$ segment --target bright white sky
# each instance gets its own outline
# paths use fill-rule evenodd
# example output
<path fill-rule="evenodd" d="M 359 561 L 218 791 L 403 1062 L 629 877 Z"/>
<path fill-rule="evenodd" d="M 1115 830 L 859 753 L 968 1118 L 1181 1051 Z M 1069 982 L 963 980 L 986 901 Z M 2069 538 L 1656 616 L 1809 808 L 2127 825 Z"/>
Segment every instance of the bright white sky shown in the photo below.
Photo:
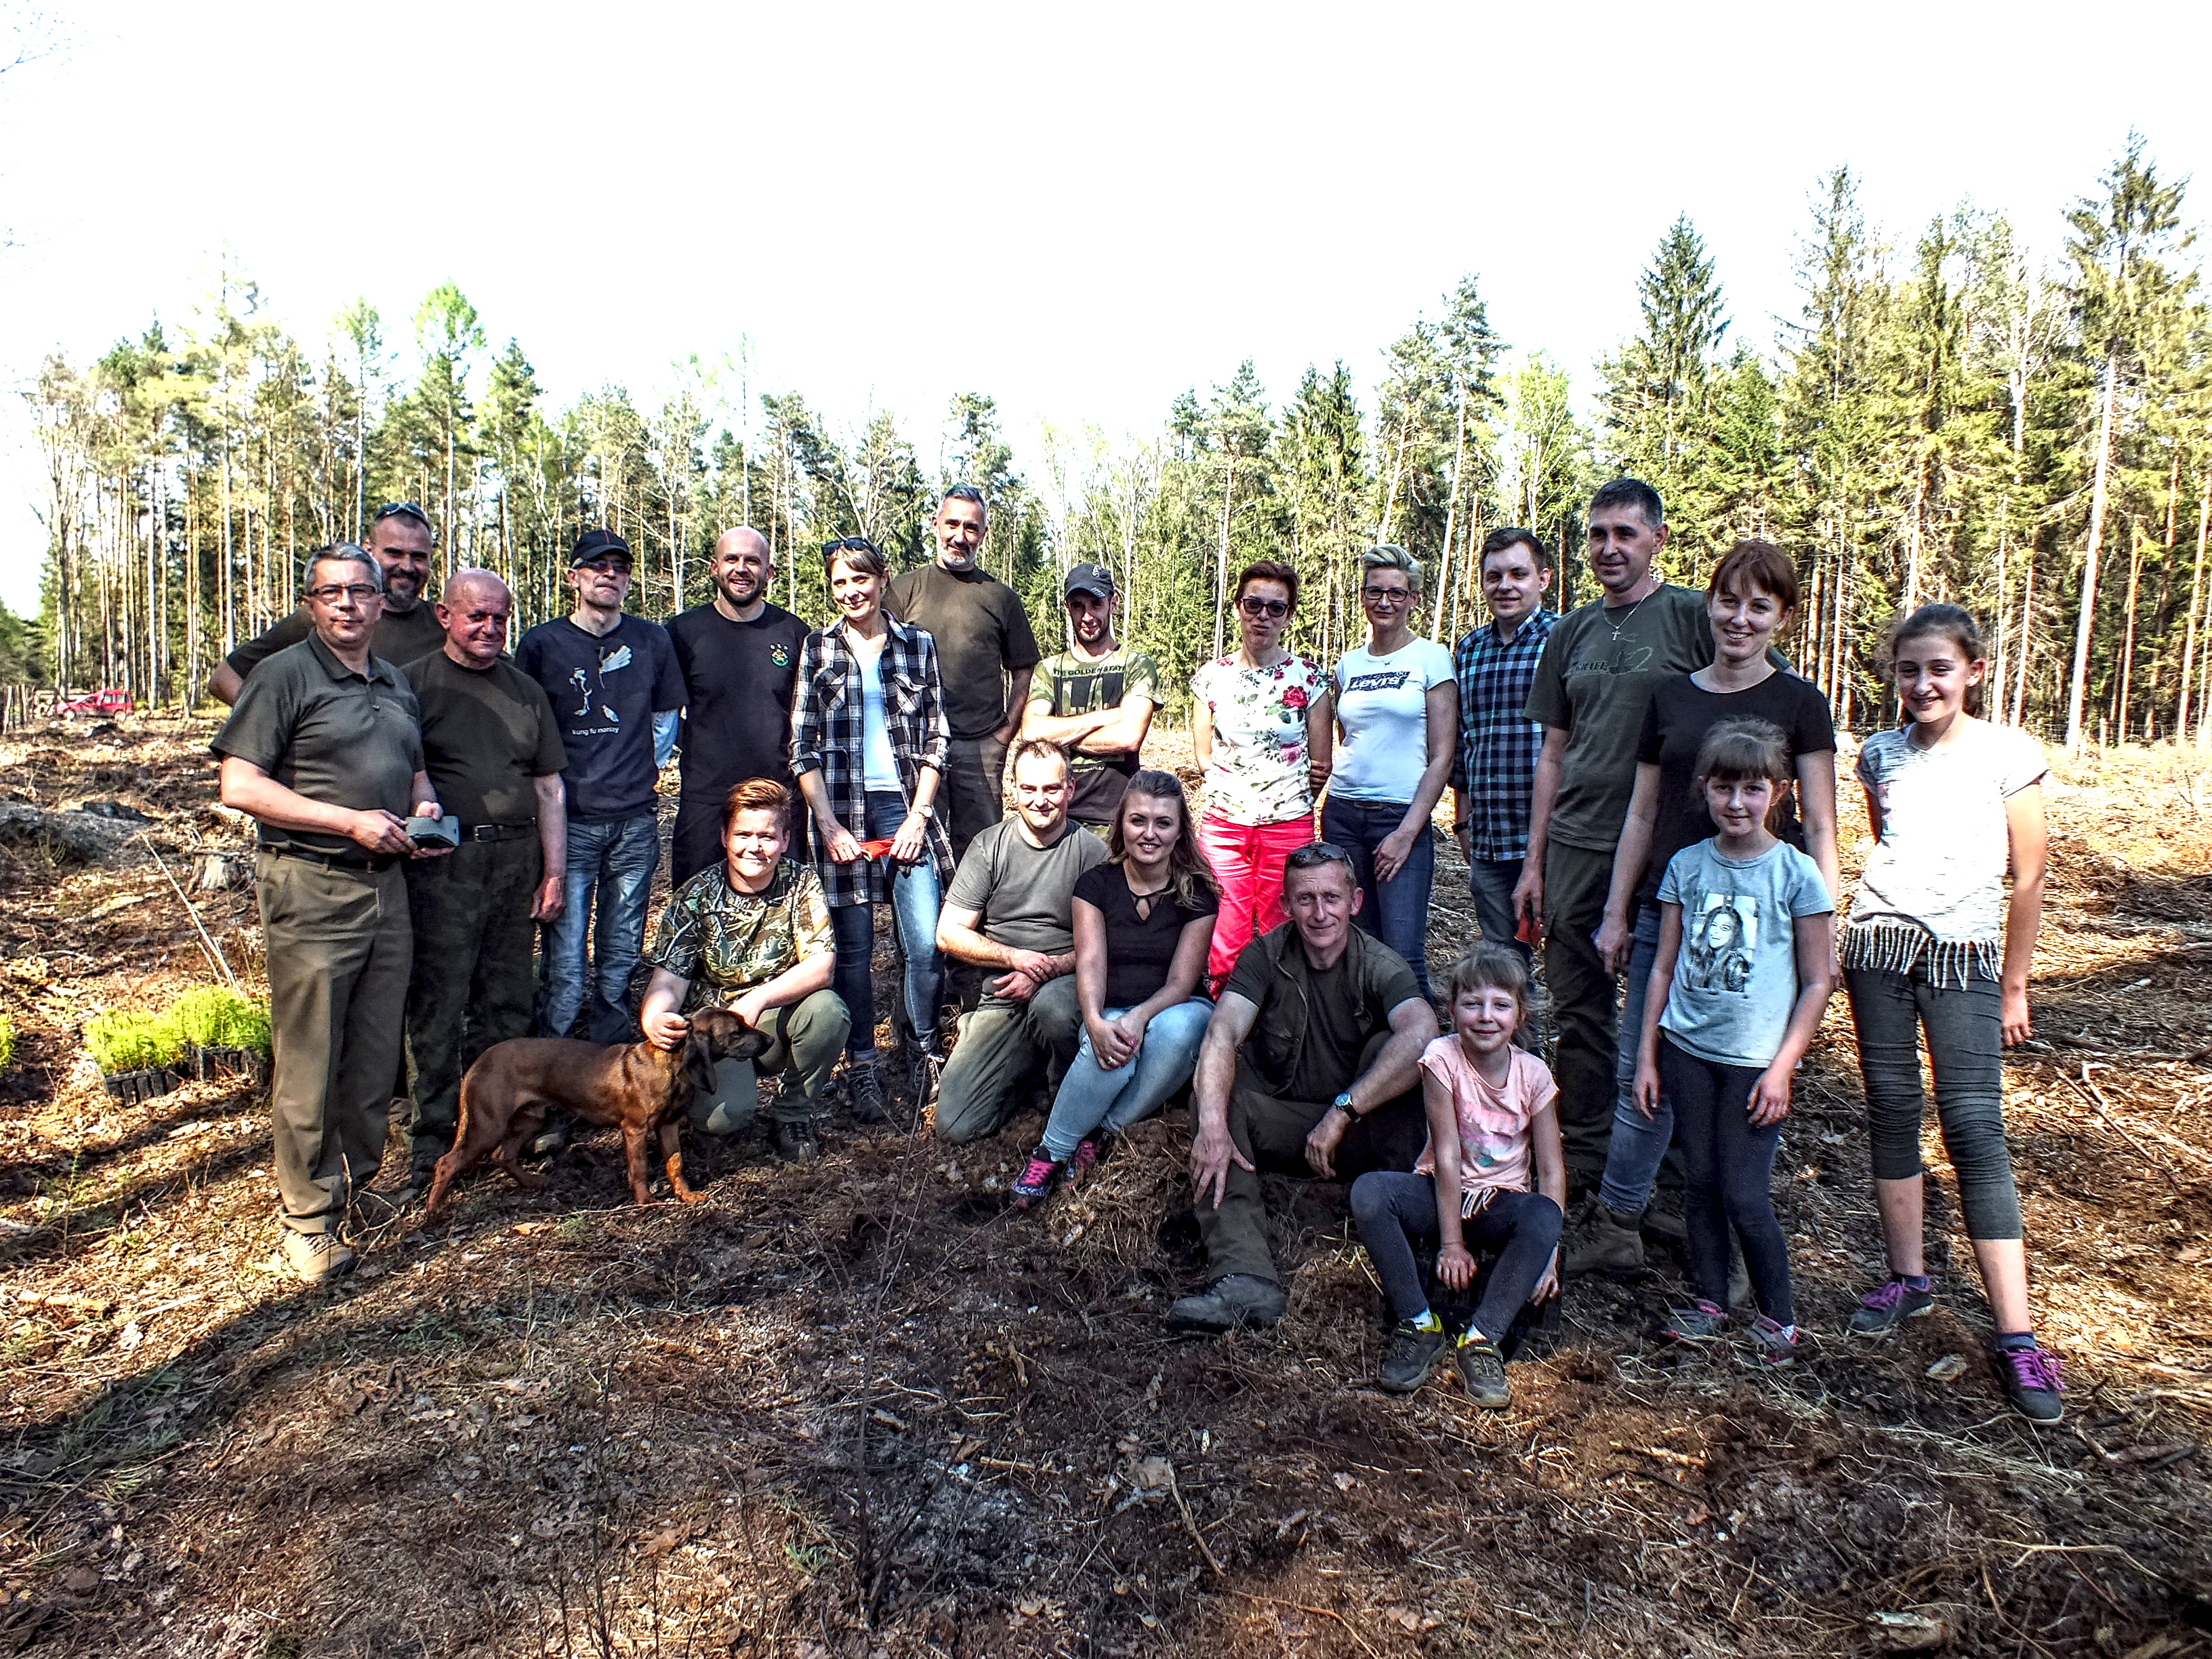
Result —
<path fill-rule="evenodd" d="M 1155 4 L 509 4 L 55 3 L 64 50 L 0 80 L 0 376 L 12 393 L 57 347 L 81 362 L 159 316 L 182 324 L 226 240 L 283 322 L 313 343 L 348 300 L 366 294 L 402 345 L 420 295 L 450 277 L 477 303 L 495 346 L 517 336 L 556 403 L 610 380 L 649 398 L 677 356 L 753 346 L 756 390 L 799 390 L 842 430 L 888 407 L 933 465 L 946 398 L 970 387 L 996 397 L 1022 461 L 1035 471 L 1041 422 L 1150 432 L 1179 390 L 1223 381 L 1249 356 L 1279 404 L 1307 364 L 1343 359 L 1366 385 L 1386 344 L 1472 270 L 1506 340 L 1553 353 L 1588 392 L 1590 363 L 1635 326 L 1634 279 L 1673 217 L 1686 210 L 1714 253 L 1738 331 L 1763 348 L 1796 302 L 1790 263 L 1816 175 L 1841 161 L 1861 174 L 1869 217 L 1900 242 L 1960 200 L 2005 210 L 2043 246 L 2138 125 L 2162 171 L 2203 179 L 2188 216 L 2201 222 L 2212 171 L 2212 106 L 2155 67 L 2204 61 L 2212 9 L 2196 3 L 2135 7 L 2126 33 L 2154 55 L 2088 73 L 2109 33 L 2071 8 L 1920 0 L 1820 6 Z M 21 612 L 37 600 L 39 469 L 19 398 L 0 398 L 0 598 Z"/>

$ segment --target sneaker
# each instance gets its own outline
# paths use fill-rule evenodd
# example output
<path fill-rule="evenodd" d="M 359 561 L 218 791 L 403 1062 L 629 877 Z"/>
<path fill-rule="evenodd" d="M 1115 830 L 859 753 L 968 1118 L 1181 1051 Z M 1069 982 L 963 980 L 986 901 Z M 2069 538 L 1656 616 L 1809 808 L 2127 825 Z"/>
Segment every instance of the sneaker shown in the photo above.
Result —
<path fill-rule="evenodd" d="M 1220 1277 L 1202 1294 L 1180 1298 L 1170 1306 L 1168 1319 L 1176 1328 L 1221 1333 L 1245 1325 L 1269 1327 L 1280 1318 L 1286 1307 L 1287 1297 L 1280 1285 L 1255 1275 L 1238 1273 Z"/>
<path fill-rule="evenodd" d="M 323 1283 L 351 1271 L 357 1263 L 356 1255 L 333 1233 L 301 1234 L 287 1230 L 283 1236 L 283 1254 L 289 1267 L 302 1283 L 311 1285 Z"/>
<path fill-rule="evenodd" d="M 845 1091 L 855 1121 L 867 1125 L 884 1121 L 888 1116 L 877 1066 L 872 1055 L 848 1060 L 845 1073 Z"/>
<path fill-rule="evenodd" d="M 821 1150 L 818 1132 L 811 1119 L 786 1120 L 778 1119 L 774 1124 L 771 1133 L 771 1145 L 774 1154 L 780 1161 L 789 1164 L 803 1163 L 818 1158 Z"/>
<path fill-rule="evenodd" d="M 1566 1277 L 1578 1277 L 1595 1272 L 1611 1277 L 1636 1277 L 1645 1270 L 1644 1250 L 1637 1218 L 1616 1214 L 1601 1203 L 1592 1205 L 1589 1227 L 1582 1242 L 1565 1255 L 1562 1271 Z"/>
<path fill-rule="evenodd" d="M 564 1151 L 570 1142 L 566 1122 L 557 1122 L 548 1127 L 532 1140 L 529 1150 L 532 1157 L 553 1158 Z"/>
<path fill-rule="evenodd" d="M 1466 1390 L 1474 1404 L 1486 1409 L 1502 1409 L 1510 1404 L 1510 1394 L 1503 1357 L 1494 1343 L 1471 1332 L 1464 1333 L 1455 1352 L 1456 1364 Z"/>
<path fill-rule="evenodd" d="M 1855 1335 L 1875 1337 L 1888 1334 L 1906 1319 L 1922 1317 L 1932 1312 L 1936 1303 L 1931 1290 L 1912 1290 L 1899 1278 L 1893 1275 L 1881 1286 L 1862 1297 L 1859 1309 L 1851 1317 L 1849 1328 Z"/>
<path fill-rule="evenodd" d="M 1782 1369 L 1794 1364 L 1798 1352 L 1802 1331 L 1796 1327 L 1785 1328 L 1762 1313 L 1755 1317 L 1748 1329 L 1753 1345 L 1762 1364 L 1769 1369 Z"/>
<path fill-rule="evenodd" d="M 2032 1421 L 2045 1424 L 2059 1422 L 2063 1413 L 2058 1358 L 2039 1348 L 2002 1351 L 1996 1356 L 2000 1378 L 2006 1395 L 2014 1409 Z"/>
<path fill-rule="evenodd" d="M 1698 1342 L 1712 1340 L 1719 1337 L 1728 1323 L 1728 1316 L 1724 1309 L 1711 1301 L 1699 1297 L 1691 1307 L 1672 1310 L 1661 1328 L 1661 1334 L 1682 1341 Z"/>
<path fill-rule="evenodd" d="M 916 1117 L 929 1103 L 937 1083 L 940 1069 L 939 1060 L 926 1049 L 917 1047 L 903 1059 L 902 1068 L 905 1088 Z"/>
<path fill-rule="evenodd" d="M 1098 1138 L 1087 1136 L 1080 1140 L 1067 1162 L 1066 1178 L 1071 1185 L 1079 1182 L 1089 1172 L 1097 1161 L 1100 1152 L 1101 1143 Z"/>
<path fill-rule="evenodd" d="M 1423 1384 L 1449 1343 L 1443 1328 L 1424 1330 L 1407 1322 L 1401 1322 L 1394 1328 L 1376 1379 L 1381 1388 L 1395 1394 L 1412 1394 Z"/>
<path fill-rule="evenodd" d="M 1026 1209 L 1042 1201 L 1049 1194 L 1061 1167 L 1041 1146 L 1030 1154 L 1022 1175 L 1012 1183 L 1010 1191 L 1015 1208 Z"/>

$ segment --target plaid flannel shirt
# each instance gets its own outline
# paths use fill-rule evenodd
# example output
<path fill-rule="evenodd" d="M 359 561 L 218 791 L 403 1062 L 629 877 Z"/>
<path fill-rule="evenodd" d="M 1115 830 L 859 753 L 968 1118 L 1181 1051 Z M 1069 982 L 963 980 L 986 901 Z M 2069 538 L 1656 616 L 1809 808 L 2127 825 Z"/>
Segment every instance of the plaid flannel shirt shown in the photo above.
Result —
<path fill-rule="evenodd" d="M 792 768 L 795 778 L 820 769 L 832 811 L 858 837 L 866 824 L 866 793 L 862 760 L 864 709 L 861 670 L 842 621 L 810 635 L 802 649 L 793 698 Z M 921 765 L 945 771 L 948 741 L 936 649 L 930 633 L 884 617 L 887 637 L 879 665 L 890 747 L 908 803 L 912 803 Z M 889 901 L 890 889 L 885 860 L 866 860 L 841 866 L 821 855 L 816 866 L 832 908 Z M 951 846 L 940 817 L 933 810 L 924 845 L 941 884 L 950 883 L 955 868 Z"/>
<path fill-rule="evenodd" d="M 1542 648 L 1559 616 L 1540 607 L 1527 618 L 1510 644 L 1499 645 L 1493 626 L 1486 621 L 1461 639 L 1453 653 L 1460 701 L 1460 756 L 1455 784 L 1468 797 L 1473 856 L 1476 860 L 1500 861 L 1522 858 L 1527 852 L 1534 774 L 1546 731 L 1540 723 L 1528 720 L 1523 708 Z"/>

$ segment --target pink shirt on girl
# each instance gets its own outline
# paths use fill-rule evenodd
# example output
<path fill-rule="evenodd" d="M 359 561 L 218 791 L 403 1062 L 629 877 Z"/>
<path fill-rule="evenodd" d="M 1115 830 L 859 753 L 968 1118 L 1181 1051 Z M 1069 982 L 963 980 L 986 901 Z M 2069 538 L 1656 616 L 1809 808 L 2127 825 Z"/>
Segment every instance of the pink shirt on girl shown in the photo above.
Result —
<path fill-rule="evenodd" d="M 1554 1102 L 1558 1089 L 1541 1059 L 1519 1048 L 1511 1048 L 1511 1067 L 1503 1086 L 1492 1085 L 1480 1074 L 1455 1035 L 1433 1040 L 1423 1051 L 1419 1066 L 1450 1090 L 1460 1133 L 1462 1188 L 1470 1200 L 1489 1190 L 1527 1191 L 1532 1189 L 1531 1119 Z M 1425 1147 L 1413 1172 L 1433 1176 L 1437 1171 L 1433 1146 Z"/>

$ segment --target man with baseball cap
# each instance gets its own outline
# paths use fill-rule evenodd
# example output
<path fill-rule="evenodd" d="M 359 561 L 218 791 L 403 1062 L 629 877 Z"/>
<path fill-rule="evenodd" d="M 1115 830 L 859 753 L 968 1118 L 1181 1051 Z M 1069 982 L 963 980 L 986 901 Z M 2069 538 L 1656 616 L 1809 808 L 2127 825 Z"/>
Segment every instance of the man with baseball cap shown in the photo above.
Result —
<path fill-rule="evenodd" d="M 635 1041 L 640 1029 L 626 1000 L 630 981 L 639 963 L 649 894 L 659 853 L 655 817 L 657 775 L 672 753 L 685 689 L 672 646 L 662 626 L 623 611 L 631 577 L 631 550 L 619 533 L 601 527 L 585 532 L 574 545 L 568 577 L 575 601 L 570 615 L 537 626 L 524 635 L 514 653 L 515 665 L 545 689 L 567 761 L 562 771 L 567 830 L 564 899 L 544 938 L 544 979 L 538 1002 L 538 1027 L 547 1036 L 569 1036 L 580 1012 L 587 1015 L 586 1036 L 600 1042 Z M 586 933 L 598 919 L 586 971 Z"/>
<path fill-rule="evenodd" d="M 1149 653 L 1121 645 L 1115 629 L 1115 584 L 1110 568 L 1087 562 L 1071 567 L 1061 584 L 1068 622 L 1069 648 L 1038 664 L 1019 735 L 1057 743 L 1072 753 L 1073 794 L 1068 817 L 1103 835 L 1116 815 L 1128 778 L 1139 769 L 1139 755 L 1157 706 L 1158 668 Z"/>

